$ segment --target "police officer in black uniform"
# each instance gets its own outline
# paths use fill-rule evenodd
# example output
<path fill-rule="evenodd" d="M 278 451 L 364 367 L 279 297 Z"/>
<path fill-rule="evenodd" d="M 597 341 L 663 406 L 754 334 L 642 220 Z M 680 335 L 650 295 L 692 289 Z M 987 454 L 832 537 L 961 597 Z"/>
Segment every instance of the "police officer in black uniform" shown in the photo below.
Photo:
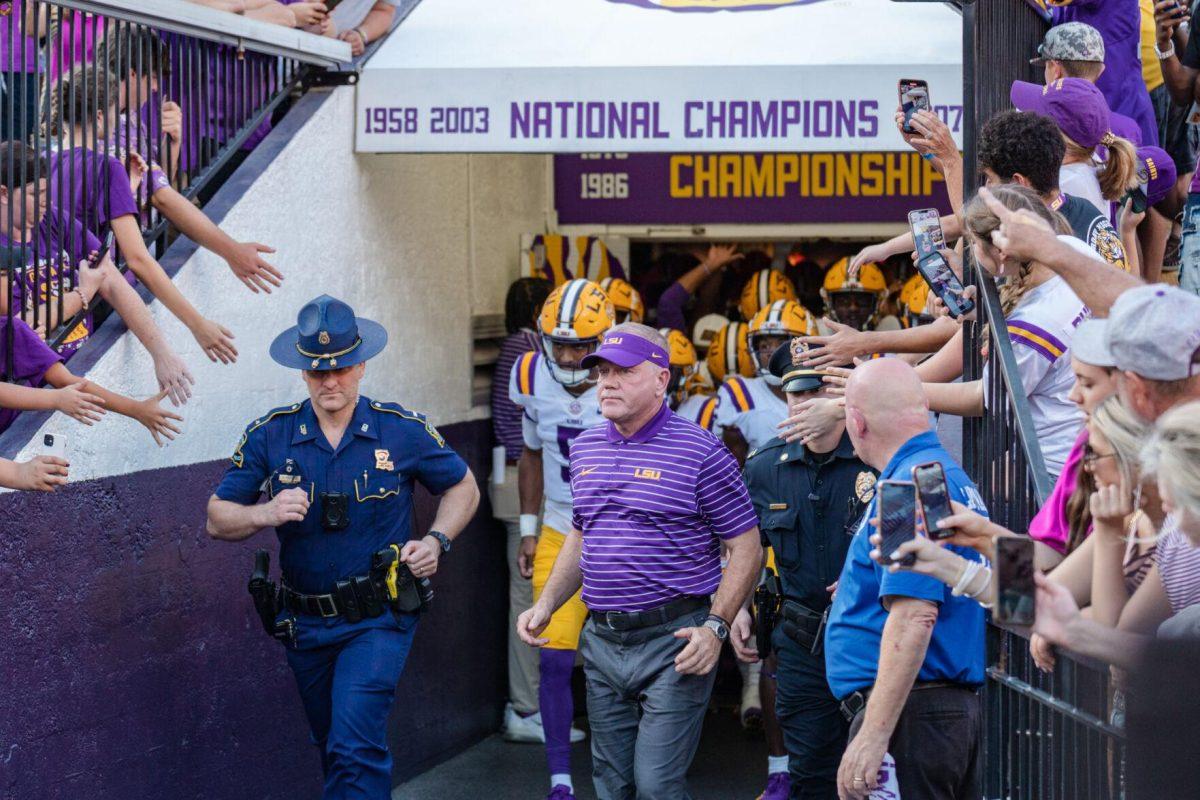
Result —
<path fill-rule="evenodd" d="M 792 798 L 837 800 L 836 774 L 846 744 L 849 727 L 826 681 L 822 633 L 831 598 L 831 589 L 840 574 L 856 524 L 873 494 L 876 474 L 855 455 L 843 422 L 806 446 L 776 437 L 748 455 L 743 474 L 757 512 L 765 544 L 773 547 L 781 590 L 773 632 L 769 639 L 778 661 L 776 708 L 789 754 Z M 770 362 L 771 373 L 782 378 L 790 415 L 806 400 L 829 396 L 821 371 L 799 365 L 806 346 L 797 338 L 777 349 Z M 771 614 L 759 612 L 758 625 L 770 624 Z"/>
<path fill-rule="evenodd" d="M 428 579 L 475 512 L 480 493 L 470 470 L 424 417 L 395 403 L 371 400 L 358 392 L 366 361 L 385 347 L 388 335 L 378 323 L 356 316 L 347 303 L 322 295 L 301 308 L 296 325 L 283 332 L 270 347 L 273 360 L 302 372 L 309 399 L 270 411 L 249 424 L 208 507 L 208 531 L 215 538 L 237 542 L 273 526 L 280 540 L 281 587 L 269 581 L 266 551 L 260 551 L 250 586 L 257 612 L 269 634 L 283 642 L 324 768 L 324 800 L 389 800 L 392 788 L 386 721 L 422 608 L 432 596 Z M 431 529 L 412 539 L 412 496 L 416 482 L 441 498 Z M 271 500 L 256 503 L 264 491 Z"/>

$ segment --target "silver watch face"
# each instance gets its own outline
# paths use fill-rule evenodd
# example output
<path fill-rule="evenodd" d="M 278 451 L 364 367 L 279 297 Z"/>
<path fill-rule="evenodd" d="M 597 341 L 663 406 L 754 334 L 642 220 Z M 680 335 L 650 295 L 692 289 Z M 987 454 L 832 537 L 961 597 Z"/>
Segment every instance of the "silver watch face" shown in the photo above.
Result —
<path fill-rule="evenodd" d="M 728 628 L 722 623 L 716 620 L 709 619 L 705 621 L 704 625 L 712 630 L 720 640 L 724 641 L 728 635 Z"/>

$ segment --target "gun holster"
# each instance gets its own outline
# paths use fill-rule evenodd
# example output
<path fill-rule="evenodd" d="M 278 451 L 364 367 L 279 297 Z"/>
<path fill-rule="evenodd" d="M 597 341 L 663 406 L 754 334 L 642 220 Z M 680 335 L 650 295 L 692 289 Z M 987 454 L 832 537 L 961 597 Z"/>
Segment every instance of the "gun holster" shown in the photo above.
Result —
<path fill-rule="evenodd" d="M 290 616 L 280 621 L 276 620 L 279 609 L 278 592 L 276 584 L 269 580 L 270 557 L 268 551 L 256 550 L 254 570 L 248 584 L 248 590 L 252 597 L 255 608 L 266 633 L 273 638 L 285 644 L 294 645 L 296 638 L 295 619 Z"/>
<path fill-rule="evenodd" d="M 772 634 L 779 621 L 780 609 L 782 598 L 779 579 L 774 571 L 767 567 L 764 578 L 756 588 L 753 599 L 756 630 L 756 647 L 760 659 L 768 658 L 772 650 Z"/>
<path fill-rule="evenodd" d="M 426 611 L 430 608 L 433 597 L 432 585 L 427 578 L 416 579 L 406 564 L 400 561 L 400 547 L 394 544 L 375 553 L 372 560 L 371 578 L 374 583 L 383 587 L 384 598 L 386 602 L 398 611 L 409 613 Z"/>

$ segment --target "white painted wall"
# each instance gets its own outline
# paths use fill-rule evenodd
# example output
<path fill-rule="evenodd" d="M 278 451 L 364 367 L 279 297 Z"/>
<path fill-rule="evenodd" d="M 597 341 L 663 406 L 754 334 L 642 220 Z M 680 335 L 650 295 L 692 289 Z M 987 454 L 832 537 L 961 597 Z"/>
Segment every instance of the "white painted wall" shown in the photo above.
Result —
<path fill-rule="evenodd" d="M 436 425 L 471 419 L 486 411 L 471 408 L 471 315 L 502 312 L 505 289 L 518 273 L 519 234 L 543 230 L 548 207 L 548 158 L 541 156 L 353 155 L 354 92 L 350 87 L 337 89 L 258 179 L 221 224 L 236 239 L 262 241 L 279 249 L 273 261 L 285 274 L 284 286 L 269 296 L 250 294 L 217 256 L 199 250 L 175 278 L 181 290 L 205 314 L 232 329 L 241 356 L 234 366 L 211 364 L 182 325 L 157 302 L 150 307 L 157 321 L 198 380 L 192 401 L 182 409 L 184 434 L 164 449 L 156 449 L 148 433 L 133 421 L 111 414 L 90 429 L 56 413 L 41 430 L 66 434 L 73 481 L 227 458 L 246 424 L 266 410 L 306 398 L 299 373 L 275 365 L 266 352 L 273 337 L 293 323 L 304 302 L 324 292 L 349 302 L 359 315 L 379 320 L 390 332 L 389 348 L 368 364 L 363 393 L 428 413 Z M 108 388 L 140 398 L 153 394 L 156 387 L 150 358 L 128 333 L 86 375 Z M 39 451 L 32 445 L 18 457 L 22 459 Z"/>

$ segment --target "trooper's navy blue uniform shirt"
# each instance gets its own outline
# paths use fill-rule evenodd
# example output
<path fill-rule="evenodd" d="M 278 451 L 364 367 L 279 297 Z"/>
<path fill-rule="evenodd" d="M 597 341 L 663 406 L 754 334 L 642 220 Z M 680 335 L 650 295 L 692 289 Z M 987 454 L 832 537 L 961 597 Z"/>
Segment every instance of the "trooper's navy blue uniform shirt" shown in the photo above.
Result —
<path fill-rule="evenodd" d="M 249 425 L 235 451 L 233 461 L 215 492 L 218 498 L 243 504 L 254 504 L 264 490 L 271 498 L 284 489 L 299 488 L 307 491 L 311 505 L 304 520 L 278 527 L 281 567 L 286 585 L 301 593 L 318 594 L 333 592 L 335 581 L 369 573 L 373 554 L 393 543 L 404 544 L 411 536 L 413 486 L 418 481 L 433 494 L 440 494 L 464 479 L 468 467 L 424 417 L 393 403 L 382 403 L 360 396 L 352 418 L 335 450 L 321 431 L 310 400 L 273 410 Z M 320 496 L 323 491 L 348 494 L 349 526 L 342 531 L 325 531 L 321 525 Z"/>

